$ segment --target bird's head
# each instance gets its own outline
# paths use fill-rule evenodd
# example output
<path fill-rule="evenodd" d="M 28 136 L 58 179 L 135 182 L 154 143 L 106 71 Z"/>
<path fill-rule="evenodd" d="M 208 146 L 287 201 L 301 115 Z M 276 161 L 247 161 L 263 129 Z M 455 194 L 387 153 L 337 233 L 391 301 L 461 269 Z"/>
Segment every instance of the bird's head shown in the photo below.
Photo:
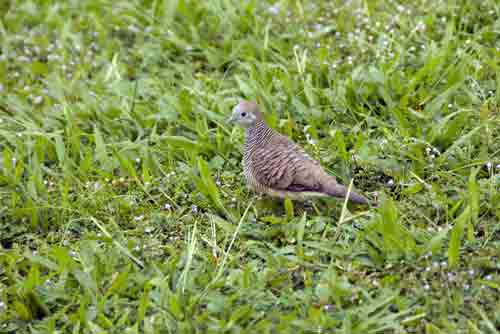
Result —
<path fill-rule="evenodd" d="M 231 117 L 229 118 L 229 122 L 233 122 L 237 123 L 243 127 L 246 128 L 252 127 L 254 125 L 259 121 L 262 120 L 262 114 L 259 105 L 255 102 L 251 101 L 241 100 L 234 108 Z"/>

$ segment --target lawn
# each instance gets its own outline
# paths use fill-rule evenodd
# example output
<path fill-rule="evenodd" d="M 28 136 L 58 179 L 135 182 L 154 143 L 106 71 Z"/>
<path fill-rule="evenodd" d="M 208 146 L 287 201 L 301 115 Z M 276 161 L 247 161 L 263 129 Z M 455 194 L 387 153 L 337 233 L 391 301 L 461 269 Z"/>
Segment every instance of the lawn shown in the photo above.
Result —
<path fill-rule="evenodd" d="M 500 4 L 495 0 L 337 0 L 333 1 L 181 0 L 3 0 L 0 9 L 0 333 L 433 333 L 500 333 Z M 380 200 L 378 208 L 357 207 L 332 198 L 302 203 L 258 197 L 246 188 L 241 163 L 245 131 L 225 121 L 241 98 L 259 101 L 270 126 L 297 141 L 341 182 Z"/>

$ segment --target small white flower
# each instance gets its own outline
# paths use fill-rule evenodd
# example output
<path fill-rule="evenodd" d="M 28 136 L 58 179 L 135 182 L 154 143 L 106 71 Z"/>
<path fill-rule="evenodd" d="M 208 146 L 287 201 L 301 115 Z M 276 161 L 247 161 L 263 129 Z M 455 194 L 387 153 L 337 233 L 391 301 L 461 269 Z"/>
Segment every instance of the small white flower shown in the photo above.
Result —
<path fill-rule="evenodd" d="M 140 163 L 141 161 L 141 159 L 139 158 L 137 158 L 135 159 L 136 163 Z"/>
<path fill-rule="evenodd" d="M 470 269 L 468 272 L 469 276 L 474 276 L 475 274 L 475 273 L 474 269 Z"/>
<path fill-rule="evenodd" d="M 423 21 L 419 21 L 417 24 L 416 29 L 418 31 L 425 31 L 426 27 L 425 23 Z"/>
<path fill-rule="evenodd" d="M 394 184 L 394 182 L 391 178 L 387 183 L 388 186 L 393 186 Z"/>
<path fill-rule="evenodd" d="M 430 289 L 430 285 L 429 284 L 425 284 L 424 287 L 425 290 L 429 290 Z"/>
<path fill-rule="evenodd" d="M 31 89 L 31 87 L 29 86 L 24 86 L 23 90 L 26 92 L 30 91 Z"/>
<path fill-rule="evenodd" d="M 490 170 L 492 167 L 492 163 L 491 162 L 487 162 L 485 165 L 488 170 Z"/>
<path fill-rule="evenodd" d="M 3 84 L 0 83 L 0 92 L 1 94 L 4 90 L 4 88 Z"/>
<path fill-rule="evenodd" d="M 497 164 L 496 167 L 497 170 L 500 170 L 500 164 Z"/>
<path fill-rule="evenodd" d="M 41 96 L 36 96 L 33 101 L 35 104 L 41 104 L 43 101 L 43 97 Z"/>
<path fill-rule="evenodd" d="M 171 205 L 168 203 L 167 202 L 164 206 L 165 211 L 166 210 L 170 210 L 171 209 Z"/>
<path fill-rule="evenodd" d="M 268 8 L 268 12 L 273 15 L 278 15 L 280 11 L 280 7 L 281 7 L 279 2 L 276 2 L 274 5 Z"/>
<path fill-rule="evenodd" d="M 487 275 L 486 277 L 485 275 L 485 280 L 489 280 L 487 281 L 492 280 L 493 276 L 492 278 L 492 275 Z"/>
<path fill-rule="evenodd" d="M 133 220 L 138 221 L 142 221 L 144 219 L 144 215 L 140 215 L 133 218 L 135 219 Z"/>
<path fill-rule="evenodd" d="M 144 233 L 151 233 L 154 229 L 152 227 L 148 226 L 149 227 L 146 227 L 144 231 L 146 232 Z"/>
<path fill-rule="evenodd" d="M 191 212 L 193 213 L 197 213 L 198 211 L 198 207 L 194 204 L 192 205 L 191 206 Z"/>

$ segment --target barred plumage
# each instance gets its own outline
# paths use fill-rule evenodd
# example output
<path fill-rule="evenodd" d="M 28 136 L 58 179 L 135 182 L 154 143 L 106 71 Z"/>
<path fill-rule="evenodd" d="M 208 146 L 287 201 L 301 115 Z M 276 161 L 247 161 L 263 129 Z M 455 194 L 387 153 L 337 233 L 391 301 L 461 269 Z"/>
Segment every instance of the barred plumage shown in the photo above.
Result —
<path fill-rule="evenodd" d="M 280 134 L 267 126 L 256 102 L 242 101 L 235 108 L 231 118 L 246 128 L 246 137 L 243 161 L 244 172 L 248 185 L 257 192 L 264 193 L 274 197 L 303 200 L 311 197 L 320 196 L 345 197 L 347 193 L 347 187 L 337 183 L 335 178 L 325 172 L 318 162 L 311 158 L 303 149 L 286 137 Z M 362 196 L 354 192 L 350 192 L 349 201 L 360 204 L 368 204 L 367 200 Z"/>

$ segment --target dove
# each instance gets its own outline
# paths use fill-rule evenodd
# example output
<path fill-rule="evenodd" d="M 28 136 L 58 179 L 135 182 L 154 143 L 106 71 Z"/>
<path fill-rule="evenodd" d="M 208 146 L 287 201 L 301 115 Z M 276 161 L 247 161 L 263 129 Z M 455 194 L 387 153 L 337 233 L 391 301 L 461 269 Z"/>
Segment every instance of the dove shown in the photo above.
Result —
<path fill-rule="evenodd" d="M 327 197 L 346 198 L 348 191 L 347 187 L 337 182 L 335 177 L 325 172 L 320 163 L 309 156 L 304 149 L 285 136 L 272 129 L 266 124 L 260 107 L 256 102 L 243 100 L 235 106 L 229 119 L 229 123 L 237 123 L 245 129 L 246 135 L 244 147 L 243 164 L 244 173 L 248 186 L 256 192 L 283 199 L 287 198 L 302 201 L 316 197 Z M 368 200 L 360 194 L 351 191 L 349 196 L 350 201 L 357 204 L 369 204 Z"/>

